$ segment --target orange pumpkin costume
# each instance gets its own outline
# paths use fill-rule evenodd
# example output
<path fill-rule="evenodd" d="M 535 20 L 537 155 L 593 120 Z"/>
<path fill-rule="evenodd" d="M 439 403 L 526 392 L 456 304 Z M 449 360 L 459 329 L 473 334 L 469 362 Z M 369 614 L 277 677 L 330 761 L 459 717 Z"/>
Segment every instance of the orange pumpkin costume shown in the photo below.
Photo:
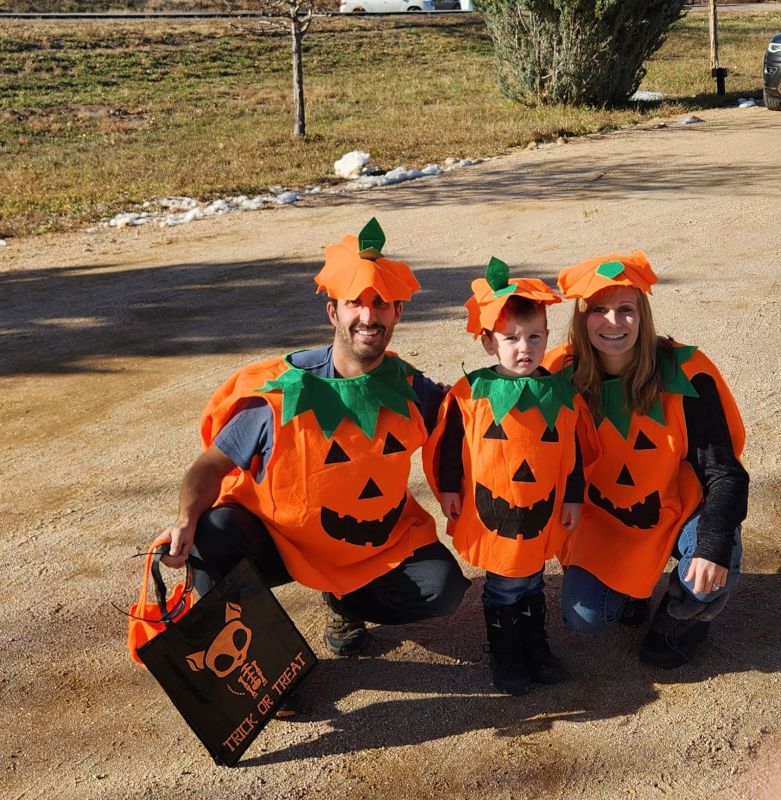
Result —
<path fill-rule="evenodd" d="M 440 497 L 439 472 L 443 435 L 454 403 L 465 430 L 459 456 L 463 469 L 462 505 L 459 519 L 448 526 L 456 550 L 470 564 L 506 577 L 525 577 L 539 571 L 558 549 L 565 530 L 559 525 L 566 482 L 576 463 L 574 394 L 568 374 L 537 376 L 506 376 L 489 368 L 472 372 L 459 380 L 447 395 L 440 412 L 438 423 L 424 449 L 424 467 L 433 491 Z M 472 281 L 473 294 L 465 304 L 468 312 L 467 329 L 475 337 L 494 329 L 510 297 L 519 296 L 540 304 L 558 303 L 562 300 L 539 279 L 509 278 L 509 267 L 498 259 L 492 257 L 485 276 Z"/>
<path fill-rule="evenodd" d="M 292 366 L 287 359 L 279 358 L 248 366 L 229 378 L 217 391 L 205 409 L 201 424 L 202 441 L 207 448 L 243 398 L 262 397 L 271 407 L 274 420 L 274 446 L 262 480 L 256 484 L 251 470 L 235 469 L 224 478 L 216 504 L 238 503 L 263 520 L 292 578 L 305 585 L 340 596 L 361 587 L 406 559 L 415 549 L 436 540 L 435 523 L 406 490 L 411 455 L 426 439 L 426 431 L 411 388 L 405 397 L 396 392 L 394 382 L 401 379 L 408 387 L 416 371 L 396 356 L 387 355 L 382 365 L 372 372 L 353 378 L 320 378 Z M 308 391 L 317 395 L 349 380 L 356 390 L 376 388 L 388 393 L 398 411 L 384 404 L 377 409 L 375 428 L 368 434 L 356 420 L 344 415 L 328 436 L 318 418 L 318 407 L 287 411 L 284 404 Z M 378 371 L 390 377 L 381 382 Z"/>
<path fill-rule="evenodd" d="M 592 443 L 583 448 L 587 489 L 580 523 L 563 543 L 560 555 L 561 564 L 581 566 L 615 591 L 640 599 L 650 596 L 672 553 L 683 524 L 704 501 L 703 487 L 687 457 L 690 445 L 684 408 L 686 399 L 700 396 L 691 381 L 698 376 L 707 376 L 715 386 L 729 432 L 735 459 L 740 457 L 745 439 L 743 424 L 733 397 L 716 366 L 694 347 L 673 343 L 657 348 L 657 360 L 665 387 L 646 416 L 628 411 L 619 377 L 602 381 L 602 414 L 600 420 L 581 419 L 581 443 Z M 566 297 L 588 297 L 609 286 L 630 286 L 648 293 L 656 278 L 642 252 L 626 256 L 615 254 L 590 260 L 561 271 L 559 286 Z M 566 344 L 547 353 L 544 364 L 555 370 L 567 362 L 571 349 Z"/>
<path fill-rule="evenodd" d="M 535 573 L 557 552 L 565 532 L 559 523 L 566 482 L 575 465 L 575 436 L 576 414 L 568 378 L 556 375 L 512 379 L 482 369 L 458 380 L 446 397 L 437 426 L 424 448 L 424 465 L 433 490 L 439 496 L 437 479 L 441 441 L 451 404 L 457 404 L 463 420 L 464 432 L 462 459 L 464 469 L 462 509 L 458 521 L 448 524 L 455 548 L 469 564 L 508 577 L 522 577 Z M 549 425 L 537 403 L 522 411 L 517 405 L 497 421 L 489 397 L 477 397 L 482 372 L 484 380 L 513 382 L 530 390 L 533 383 L 539 392 L 562 392 L 553 424 Z"/>

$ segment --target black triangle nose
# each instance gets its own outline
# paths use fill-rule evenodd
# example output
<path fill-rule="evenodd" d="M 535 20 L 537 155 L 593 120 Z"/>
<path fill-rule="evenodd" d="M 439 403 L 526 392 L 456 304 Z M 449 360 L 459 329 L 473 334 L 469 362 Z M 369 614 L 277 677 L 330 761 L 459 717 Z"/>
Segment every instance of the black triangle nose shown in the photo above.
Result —
<path fill-rule="evenodd" d="M 536 482 L 536 480 L 530 466 L 525 459 L 513 477 L 513 481 L 524 482 Z"/>
<path fill-rule="evenodd" d="M 375 482 L 371 479 L 369 479 L 363 489 L 358 499 L 367 499 L 381 497 L 383 494 Z"/>

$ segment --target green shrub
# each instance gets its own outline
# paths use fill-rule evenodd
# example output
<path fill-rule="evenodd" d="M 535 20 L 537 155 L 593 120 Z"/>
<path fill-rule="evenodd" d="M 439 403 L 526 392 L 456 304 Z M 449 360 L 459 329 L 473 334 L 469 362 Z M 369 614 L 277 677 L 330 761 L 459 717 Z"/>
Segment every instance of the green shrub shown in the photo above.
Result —
<path fill-rule="evenodd" d="M 549 103 L 580 104 L 601 106 L 624 102 L 638 87 L 645 73 L 642 65 L 660 46 L 670 25 L 681 16 L 684 0 L 476 0 L 476 7 L 483 17 L 494 43 L 499 85 L 506 96 L 526 104 Z"/>

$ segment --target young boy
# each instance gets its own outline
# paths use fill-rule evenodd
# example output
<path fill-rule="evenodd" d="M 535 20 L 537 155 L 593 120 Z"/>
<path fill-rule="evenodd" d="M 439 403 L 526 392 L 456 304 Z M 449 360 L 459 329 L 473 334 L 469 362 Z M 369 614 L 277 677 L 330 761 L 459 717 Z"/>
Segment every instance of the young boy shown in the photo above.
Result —
<path fill-rule="evenodd" d="M 466 304 L 469 314 L 467 329 L 499 363 L 470 373 L 456 383 L 444 400 L 437 425 L 424 450 L 425 471 L 446 517 L 456 551 L 473 566 L 486 570 L 483 600 L 492 682 L 498 691 L 514 695 L 526 694 L 532 681 L 554 685 L 563 679 L 563 668 L 549 648 L 545 631 L 544 564 L 557 550 L 567 530 L 577 525 L 585 487 L 575 435 L 576 416 L 573 390 L 568 371 L 551 374 L 540 366 L 548 340 L 546 306 L 562 300 L 539 279 L 514 279 L 510 283 L 508 265 L 492 257 L 485 276 L 472 282 L 474 294 Z"/>

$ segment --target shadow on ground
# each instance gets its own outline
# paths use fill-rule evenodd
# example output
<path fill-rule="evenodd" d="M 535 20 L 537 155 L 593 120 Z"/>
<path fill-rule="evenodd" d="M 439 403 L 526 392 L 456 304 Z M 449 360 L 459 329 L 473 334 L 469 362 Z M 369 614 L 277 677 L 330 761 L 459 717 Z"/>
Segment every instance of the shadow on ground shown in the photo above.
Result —
<path fill-rule="evenodd" d="M 405 746 L 486 729 L 496 730 L 499 735 L 522 736 L 548 729 L 556 720 L 586 721 L 631 715 L 658 697 L 658 683 L 701 683 L 719 674 L 758 670 L 770 674 L 781 671 L 781 635 L 774 610 L 776 597 L 781 590 L 781 574 L 747 574 L 690 666 L 669 672 L 641 664 L 636 656 L 644 630 L 619 626 L 601 638 L 581 638 L 566 629 L 559 620 L 560 576 L 549 576 L 547 591 L 550 614 L 550 641 L 570 672 L 567 682 L 555 687 L 536 686 L 528 696 L 517 698 L 493 694 L 480 650 L 484 637 L 480 599 L 481 581 L 476 581 L 459 610 L 451 618 L 395 628 L 377 627 L 369 658 L 323 660 L 298 691 L 299 721 L 327 720 L 333 728 L 324 735 L 279 751 L 245 759 L 240 766 L 249 767 L 385 747 Z M 394 659 L 408 642 L 460 661 L 448 664 Z M 344 699 L 356 692 L 366 694 L 369 702 L 356 710 L 340 712 Z M 394 691 L 430 696 L 374 701 L 373 692 L 392 697 Z M 271 723 L 295 726 L 297 721 Z"/>

